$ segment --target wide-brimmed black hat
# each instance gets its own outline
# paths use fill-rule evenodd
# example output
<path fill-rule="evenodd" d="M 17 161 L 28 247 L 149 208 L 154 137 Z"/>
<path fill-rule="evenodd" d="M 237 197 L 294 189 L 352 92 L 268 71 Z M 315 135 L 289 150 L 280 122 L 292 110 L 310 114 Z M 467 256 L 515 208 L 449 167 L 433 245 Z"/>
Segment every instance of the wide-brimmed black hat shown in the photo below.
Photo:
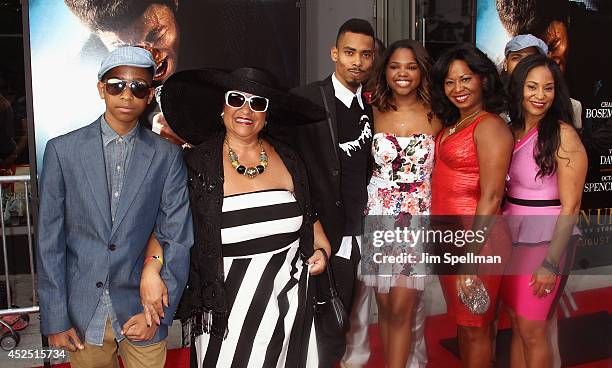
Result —
<path fill-rule="evenodd" d="M 272 124 L 295 125 L 300 125 L 323 120 L 326 116 L 323 108 L 306 99 L 285 91 L 278 87 L 273 76 L 267 71 L 256 68 L 240 68 L 231 72 L 215 69 L 186 70 L 174 74 L 163 85 L 161 95 L 161 106 L 165 118 L 175 133 L 189 143 L 197 145 L 223 129 L 220 116 L 223 109 L 224 95 L 228 90 L 236 90 L 268 98 L 270 103 L 267 112 L 267 121 Z"/>

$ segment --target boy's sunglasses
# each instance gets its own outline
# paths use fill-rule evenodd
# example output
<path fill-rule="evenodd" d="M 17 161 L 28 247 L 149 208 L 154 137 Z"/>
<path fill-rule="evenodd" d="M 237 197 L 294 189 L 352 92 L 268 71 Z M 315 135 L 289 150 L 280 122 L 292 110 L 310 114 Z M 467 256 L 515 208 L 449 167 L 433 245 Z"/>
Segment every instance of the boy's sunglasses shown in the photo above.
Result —
<path fill-rule="evenodd" d="M 133 96 L 139 99 L 143 99 L 148 96 L 151 88 L 147 83 L 139 81 L 135 81 L 123 80 L 116 78 L 109 78 L 105 83 L 105 88 L 107 93 L 114 96 L 120 95 L 125 89 L 129 86 L 131 92 Z"/>
<path fill-rule="evenodd" d="M 252 111 L 257 112 L 263 112 L 267 111 L 269 101 L 267 98 L 255 95 L 248 97 L 243 93 L 238 91 L 228 91 L 225 95 L 225 103 L 229 106 L 235 108 L 241 108 L 248 101 L 250 107 Z"/>

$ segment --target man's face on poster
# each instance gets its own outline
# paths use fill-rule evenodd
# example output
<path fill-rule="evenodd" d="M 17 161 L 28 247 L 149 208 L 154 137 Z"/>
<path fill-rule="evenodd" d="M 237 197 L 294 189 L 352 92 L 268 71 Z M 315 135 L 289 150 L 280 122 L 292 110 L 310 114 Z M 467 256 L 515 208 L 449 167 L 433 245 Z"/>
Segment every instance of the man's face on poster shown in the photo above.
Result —
<path fill-rule="evenodd" d="M 108 49 L 113 50 L 119 46 L 127 44 L 131 45 L 142 46 L 152 51 L 154 57 L 157 64 L 157 70 L 154 79 L 160 81 L 164 81 L 176 71 L 179 46 L 180 42 L 180 32 L 175 15 L 172 9 L 165 5 L 159 4 L 151 4 L 145 11 L 140 18 L 136 20 L 130 25 L 118 31 L 100 31 L 96 33 Z"/>
<path fill-rule="evenodd" d="M 565 12 L 571 0 L 494 0 L 501 23 L 511 38 L 520 34 L 531 34 L 543 40 L 548 45 L 548 56 L 558 64 L 563 74 L 567 65 L 569 50 L 569 41 L 567 24 L 562 20 L 566 18 Z M 549 8 L 558 6 L 557 10 Z"/>
<path fill-rule="evenodd" d="M 565 72 L 567 62 L 569 47 L 569 41 L 567 27 L 563 22 L 554 19 L 548 26 L 541 38 L 545 41 L 549 49 L 548 56 L 554 60 L 559 66 L 562 72 Z"/>

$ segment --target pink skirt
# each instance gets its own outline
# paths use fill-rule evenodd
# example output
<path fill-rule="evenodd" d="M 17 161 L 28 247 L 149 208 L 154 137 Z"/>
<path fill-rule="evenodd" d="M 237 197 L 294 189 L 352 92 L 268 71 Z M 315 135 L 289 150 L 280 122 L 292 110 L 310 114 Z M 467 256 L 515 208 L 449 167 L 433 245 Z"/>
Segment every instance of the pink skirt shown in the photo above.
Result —
<path fill-rule="evenodd" d="M 561 269 L 564 275 L 556 277 L 555 285 L 551 293 L 541 298 L 534 295 L 533 288 L 529 283 L 532 277 L 532 273 L 538 268 L 548 252 L 548 242 L 537 245 L 515 245 L 504 275 L 502 281 L 500 295 L 502 302 L 519 316 L 529 320 L 546 320 L 551 317 L 562 294 L 573 260 L 576 242 L 572 241 L 561 261 Z"/>

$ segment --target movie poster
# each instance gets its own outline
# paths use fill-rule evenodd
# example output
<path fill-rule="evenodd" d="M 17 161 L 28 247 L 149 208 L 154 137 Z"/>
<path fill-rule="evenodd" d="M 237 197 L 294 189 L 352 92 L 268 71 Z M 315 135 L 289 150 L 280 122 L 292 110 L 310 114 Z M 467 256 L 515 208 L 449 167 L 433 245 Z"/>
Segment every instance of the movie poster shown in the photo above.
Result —
<path fill-rule="evenodd" d="M 49 139 L 89 124 L 104 112 L 104 103 L 96 90 L 97 74 L 101 60 L 114 48 L 125 44 L 141 46 L 152 50 L 158 66 L 155 82 L 160 85 L 177 70 L 212 67 L 230 70 L 243 66 L 261 67 L 271 71 L 277 78 L 280 85 L 289 88 L 300 83 L 299 37 L 300 21 L 299 9 L 292 0 L 267 1 L 263 0 L 145 0 L 134 1 L 116 0 L 95 1 L 87 0 L 30 0 L 24 3 L 24 9 L 29 13 L 33 110 L 36 145 L 37 168 L 40 173 L 44 148 Z M 153 103 L 142 123 L 154 125 L 155 118 L 160 116 L 159 106 Z"/>
<path fill-rule="evenodd" d="M 516 34 L 531 33 L 548 43 L 550 57 L 557 61 L 565 75 L 572 98 L 578 100 L 582 106 L 580 131 L 589 159 L 589 167 L 582 199 L 582 210 L 578 221 L 583 234 L 577 256 L 576 268 L 585 268 L 612 264 L 612 50 L 607 39 L 612 21 L 612 2 L 601 0 L 485 0 L 477 2 L 476 45 L 501 67 L 504 59 L 504 48 L 507 41 Z"/>

